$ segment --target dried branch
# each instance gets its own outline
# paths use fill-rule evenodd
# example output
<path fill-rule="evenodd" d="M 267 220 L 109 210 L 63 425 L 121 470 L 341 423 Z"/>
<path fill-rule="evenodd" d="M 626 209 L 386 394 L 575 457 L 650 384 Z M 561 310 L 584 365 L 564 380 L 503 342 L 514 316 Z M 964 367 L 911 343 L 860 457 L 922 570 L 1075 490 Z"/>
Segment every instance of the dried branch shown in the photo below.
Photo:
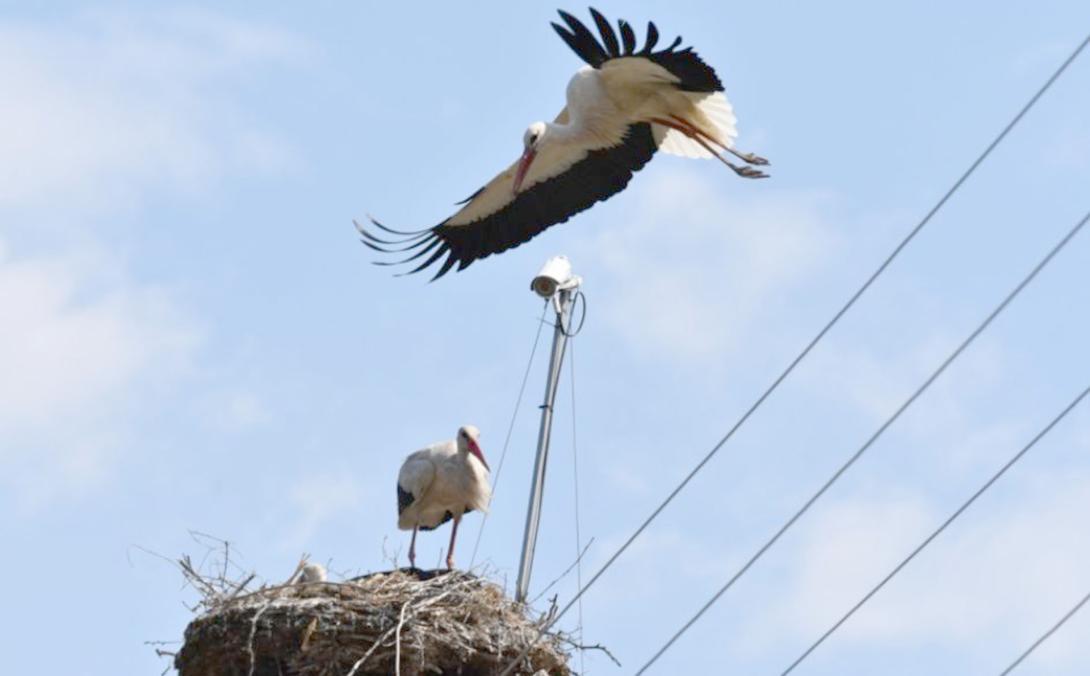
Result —
<path fill-rule="evenodd" d="M 247 644 L 247 652 L 249 656 L 249 667 L 248 676 L 254 676 L 256 665 L 256 653 L 254 647 L 257 629 L 257 624 L 261 616 L 268 608 L 271 604 L 273 599 L 269 598 L 265 603 L 253 616 L 250 623 L 250 632 Z"/>
<path fill-rule="evenodd" d="M 253 676 L 267 666 L 301 676 L 370 676 L 374 674 L 437 673 L 464 667 L 487 674 L 513 659 L 539 633 L 540 623 L 552 621 L 557 611 L 555 594 L 548 612 L 536 622 L 528 616 L 528 606 L 510 600 L 500 587 L 481 576 L 466 572 L 398 570 L 367 575 L 345 582 L 315 582 L 295 585 L 309 559 L 304 554 L 286 584 L 249 586 L 262 578 L 218 557 L 237 557 L 237 548 L 218 539 L 214 555 L 205 557 L 201 566 L 187 555 L 171 562 L 200 597 L 195 609 L 200 614 L 186 630 L 186 643 L 175 653 L 157 647 L 158 655 L 174 658 L 174 665 L 184 676 L 206 676 L 228 669 L 233 673 Z M 520 671 L 568 676 L 567 660 L 573 637 L 551 632 L 521 662 Z M 192 537 L 207 547 L 213 536 L 193 531 Z"/>
<path fill-rule="evenodd" d="M 410 602 L 406 601 L 401 608 L 395 634 L 395 676 L 400 676 L 401 672 L 401 633 L 405 618 L 405 612 L 408 607 Z"/>
<path fill-rule="evenodd" d="M 587 645 L 580 644 L 569 639 L 565 638 L 564 642 L 576 650 L 582 651 L 593 650 L 598 650 L 604 652 L 617 667 L 622 667 L 622 665 L 618 659 L 607 648 L 601 644 Z"/>
<path fill-rule="evenodd" d="M 529 601 L 529 605 L 532 605 L 554 586 L 563 579 L 577 566 L 594 542 L 593 537 L 588 540 L 582 551 L 569 567 L 558 577 L 552 581 L 533 598 Z"/>

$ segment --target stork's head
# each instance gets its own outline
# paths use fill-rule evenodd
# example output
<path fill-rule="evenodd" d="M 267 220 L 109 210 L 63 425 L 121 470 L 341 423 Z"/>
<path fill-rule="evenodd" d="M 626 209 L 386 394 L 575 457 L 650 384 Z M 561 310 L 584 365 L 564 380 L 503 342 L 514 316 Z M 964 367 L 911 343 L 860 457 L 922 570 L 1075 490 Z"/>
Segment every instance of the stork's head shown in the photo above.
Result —
<path fill-rule="evenodd" d="M 485 469 L 490 471 L 490 467 L 484 457 L 478 442 L 480 435 L 479 429 L 472 425 L 467 425 L 460 428 L 458 432 L 457 443 L 460 451 L 473 454 L 481 462 Z"/>
<path fill-rule="evenodd" d="M 524 151 L 518 165 L 513 187 L 513 191 L 516 195 L 520 190 L 528 170 L 545 138 L 548 131 L 548 126 L 544 121 L 531 123 L 523 135 Z"/>

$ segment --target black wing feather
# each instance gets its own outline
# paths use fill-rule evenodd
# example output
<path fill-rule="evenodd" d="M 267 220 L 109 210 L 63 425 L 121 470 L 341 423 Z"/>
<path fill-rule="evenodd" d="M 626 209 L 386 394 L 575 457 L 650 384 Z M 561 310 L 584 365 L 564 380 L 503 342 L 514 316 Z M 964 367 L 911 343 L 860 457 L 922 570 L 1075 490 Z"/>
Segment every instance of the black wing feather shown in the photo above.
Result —
<path fill-rule="evenodd" d="M 563 28 L 554 23 L 553 26 L 575 52 L 586 62 L 596 68 L 610 58 L 593 34 L 581 23 L 571 15 L 559 9 L 558 13 L 568 26 L 570 39 Z"/>
<path fill-rule="evenodd" d="M 414 502 L 414 497 L 411 492 L 404 490 L 398 482 L 397 486 L 398 508 L 398 513 L 399 515 Z"/>
<path fill-rule="evenodd" d="M 450 511 L 446 511 L 442 519 L 438 523 L 433 526 L 419 526 L 419 529 L 425 531 L 430 531 L 434 530 L 453 519 L 453 515 Z M 474 511 L 473 508 L 467 506 L 462 515 Z"/>
<path fill-rule="evenodd" d="M 602 14 L 592 7 L 590 11 L 601 35 L 601 42 L 596 39 L 592 32 L 572 15 L 558 10 L 561 17 L 567 25 L 566 29 L 554 23 L 553 27 L 578 56 L 594 68 L 599 68 L 610 59 L 631 56 L 647 58 L 680 79 L 676 86 L 681 90 L 696 92 L 714 92 L 723 90 L 722 84 L 714 70 L 700 59 L 697 53 L 690 48 L 678 49 L 683 40 L 679 36 L 667 48 L 657 51 L 652 51 L 659 39 L 659 32 L 654 23 L 649 21 L 645 46 L 639 52 L 633 52 L 635 45 L 635 37 L 627 21 L 620 21 L 621 37 L 624 44 L 624 52 L 619 46 L 616 34 Z"/>
<path fill-rule="evenodd" d="M 427 247 L 412 258 L 431 252 L 425 261 L 406 274 L 422 271 L 447 256 L 433 280 L 445 275 L 457 264 L 457 270 L 463 270 L 477 260 L 517 247 L 551 226 L 561 222 L 624 189 L 634 174 L 652 158 L 657 149 L 650 124 L 638 123 L 630 126 L 623 141 L 616 146 L 593 150 L 562 173 L 528 187 L 502 208 L 486 217 L 468 224 L 450 225 L 445 221 L 422 235 L 420 242 L 427 242 Z"/>
<path fill-rule="evenodd" d="M 413 274 L 430 267 L 446 256 L 433 280 L 445 275 L 457 264 L 459 272 L 479 259 L 519 246 L 552 225 L 566 221 L 575 214 L 623 189 L 636 171 L 650 160 L 657 148 L 649 123 L 631 125 L 624 141 L 615 147 L 594 150 L 563 173 L 529 187 L 501 209 L 471 224 L 450 225 L 445 221 L 436 227 L 420 231 L 401 231 L 392 229 L 372 219 L 372 223 L 384 233 L 404 238 L 397 241 L 379 238 L 357 225 L 367 246 L 383 253 L 420 249 L 404 260 L 383 265 L 406 263 L 428 255 L 418 266 L 403 274 Z M 715 71 L 690 48 L 677 49 L 682 42 L 679 36 L 665 49 L 653 51 L 661 36 L 655 24 L 649 21 L 644 47 L 636 52 L 637 39 L 631 25 L 623 19 L 618 22 L 621 41 L 603 15 L 591 7 L 590 11 L 601 35 L 601 43 L 589 29 L 571 14 L 557 10 L 565 25 L 551 23 L 557 33 L 580 58 L 596 69 L 613 58 L 647 58 L 678 77 L 677 88 L 686 91 L 711 93 L 724 89 Z M 469 202 L 481 194 L 482 188 L 464 202 Z"/>
<path fill-rule="evenodd" d="M 652 50 L 659 40 L 659 33 L 657 27 L 653 22 L 649 21 L 648 23 L 646 43 L 641 53 L 646 54 L 650 54 Z"/>
<path fill-rule="evenodd" d="M 610 56 L 615 58 L 621 56 L 620 48 L 615 34 L 610 23 L 606 20 L 604 16 L 594 8 L 590 8 L 590 12 L 599 30 L 605 50 Z"/>
<path fill-rule="evenodd" d="M 623 55 L 633 55 L 636 45 L 636 36 L 630 24 L 622 18 L 619 22 L 619 27 L 623 43 Z"/>

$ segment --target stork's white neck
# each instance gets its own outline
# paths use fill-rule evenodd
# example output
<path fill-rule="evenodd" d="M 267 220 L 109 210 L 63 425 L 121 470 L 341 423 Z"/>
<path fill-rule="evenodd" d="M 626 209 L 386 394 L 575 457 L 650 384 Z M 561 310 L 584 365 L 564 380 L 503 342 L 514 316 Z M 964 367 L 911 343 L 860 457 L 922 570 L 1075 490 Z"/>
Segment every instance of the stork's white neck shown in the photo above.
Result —
<path fill-rule="evenodd" d="M 612 111 L 612 105 L 603 87 L 599 71 L 588 66 L 575 73 L 569 82 L 566 94 L 567 101 L 565 122 L 544 122 L 545 131 L 538 150 L 546 146 L 563 145 L 578 145 L 597 140 L 596 129 L 601 126 L 600 122 L 603 117 L 609 118 Z"/>
<path fill-rule="evenodd" d="M 562 143 L 577 143 L 585 141 L 589 135 L 593 135 L 592 129 L 595 119 L 607 111 L 603 110 L 611 107 L 600 77 L 600 72 L 592 67 L 586 66 L 576 72 L 569 81 L 566 92 L 567 106 L 567 122 L 562 124 L 554 123 L 546 123 L 555 141 Z"/>
<path fill-rule="evenodd" d="M 546 122 L 547 131 L 545 138 L 546 142 L 550 144 L 562 144 L 577 143 L 582 140 L 585 130 L 582 120 L 577 119 L 564 124 Z"/>

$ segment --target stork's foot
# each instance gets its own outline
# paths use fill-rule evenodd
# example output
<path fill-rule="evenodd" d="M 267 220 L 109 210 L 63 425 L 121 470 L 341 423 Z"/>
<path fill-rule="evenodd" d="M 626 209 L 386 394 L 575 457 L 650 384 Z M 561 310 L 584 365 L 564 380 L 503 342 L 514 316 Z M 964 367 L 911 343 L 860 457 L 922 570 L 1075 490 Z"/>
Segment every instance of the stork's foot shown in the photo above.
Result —
<path fill-rule="evenodd" d="M 738 175 L 745 178 L 755 179 L 768 178 L 768 174 L 764 173 L 764 172 L 749 166 L 738 166 L 731 164 L 727 164 Z"/>
<path fill-rule="evenodd" d="M 765 158 L 758 156 L 753 153 L 742 153 L 731 148 L 727 148 L 727 150 L 746 163 L 759 166 L 767 166 L 771 163 Z"/>
<path fill-rule="evenodd" d="M 447 568 L 449 570 L 453 570 L 454 568 L 454 561 L 452 557 L 453 556 L 448 556 L 446 560 Z"/>

